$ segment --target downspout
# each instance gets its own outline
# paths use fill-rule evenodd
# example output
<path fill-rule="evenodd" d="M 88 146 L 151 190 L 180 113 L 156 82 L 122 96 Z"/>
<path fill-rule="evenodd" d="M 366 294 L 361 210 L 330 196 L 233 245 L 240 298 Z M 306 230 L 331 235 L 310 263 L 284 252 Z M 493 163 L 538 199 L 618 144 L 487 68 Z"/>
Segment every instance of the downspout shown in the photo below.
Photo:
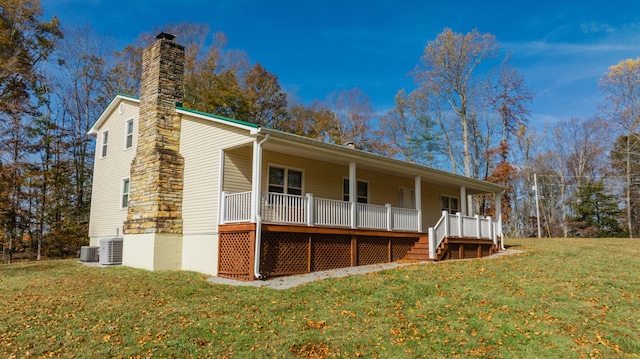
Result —
<path fill-rule="evenodd" d="M 255 206 L 256 226 L 255 234 L 254 273 L 255 278 L 262 279 L 262 277 L 259 271 L 260 261 L 261 239 L 261 226 L 262 222 L 260 206 L 261 190 L 261 180 L 262 158 L 262 145 L 269 139 L 270 135 L 268 133 L 261 141 L 257 142 L 257 158 L 255 171 L 257 171 L 255 176 L 258 182 L 255 188 L 254 194 L 256 197 L 255 202 L 257 205 Z"/>

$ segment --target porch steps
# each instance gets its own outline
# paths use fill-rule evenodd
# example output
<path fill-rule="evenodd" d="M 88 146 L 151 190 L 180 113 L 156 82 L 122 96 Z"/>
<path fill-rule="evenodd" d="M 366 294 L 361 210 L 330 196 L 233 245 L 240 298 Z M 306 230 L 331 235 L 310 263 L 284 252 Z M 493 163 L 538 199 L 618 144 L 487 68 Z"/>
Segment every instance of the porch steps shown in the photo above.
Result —
<path fill-rule="evenodd" d="M 419 241 L 414 244 L 414 245 L 403 259 L 410 261 L 430 261 L 429 254 L 429 241 L 428 237 L 424 236 L 425 237 L 420 237 Z"/>
<path fill-rule="evenodd" d="M 498 252 L 498 249 L 491 240 L 460 237 L 446 237 L 437 249 L 436 256 L 436 261 L 451 259 L 463 259 L 480 258 L 492 255 Z"/>
<path fill-rule="evenodd" d="M 492 241 L 479 239 L 449 237 L 443 240 L 437 249 L 435 261 L 438 261 L 449 259 L 478 258 L 497 253 L 498 249 Z M 414 245 L 403 259 L 409 261 L 433 261 L 435 260 L 429 258 L 429 242 L 428 237 L 422 237 Z"/>

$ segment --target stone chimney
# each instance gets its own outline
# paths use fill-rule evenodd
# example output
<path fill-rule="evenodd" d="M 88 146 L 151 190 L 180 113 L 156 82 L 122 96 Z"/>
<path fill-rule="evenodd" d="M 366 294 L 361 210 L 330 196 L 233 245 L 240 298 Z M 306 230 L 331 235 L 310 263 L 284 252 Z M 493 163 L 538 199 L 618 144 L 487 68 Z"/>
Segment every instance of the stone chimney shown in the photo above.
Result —
<path fill-rule="evenodd" d="M 124 225 L 124 234 L 134 235 L 139 234 L 165 234 L 182 235 L 182 201 L 184 160 L 179 151 L 181 121 L 176 111 L 176 102 L 182 102 L 182 94 L 184 67 L 184 47 L 172 41 L 175 36 L 163 32 L 156 37 L 156 41 L 143 51 L 137 150 L 131 166 L 130 181 L 130 193 L 127 219 Z"/>

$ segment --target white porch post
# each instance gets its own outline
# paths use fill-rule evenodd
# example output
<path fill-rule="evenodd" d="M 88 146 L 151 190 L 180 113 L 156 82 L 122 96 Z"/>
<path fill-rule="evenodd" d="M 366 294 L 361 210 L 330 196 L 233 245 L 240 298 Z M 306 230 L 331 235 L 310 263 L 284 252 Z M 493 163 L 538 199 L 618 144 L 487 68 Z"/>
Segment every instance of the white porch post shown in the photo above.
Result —
<path fill-rule="evenodd" d="M 223 191 L 220 194 L 219 217 L 218 223 L 223 225 L 226 221 L 225 211 L 227 206 L 226 202 L 227 198 L 227 192 Z"/>
<path fill-rule="evenodd" d="M 476 221 L 476 238 L 480 239 L 481 237 L 481 225 L 480 216 L 476 214 L 474 217 Z"/>
<path fill-rule="evenodd" d="M 466 196 L 467 200 L 467 215 L 470 216 L 474 214 L 473 203 L 473 197 L 472 195 L 468 195 Z"/>
<path fill-rule="evenodd" d="M 488 234 L 489 238 L 493 241 L 496 246 L 497 246 L 497 238 L 494 229 L 492 218 L 493 217 L 489 216 L 487 217 L 488 223 Z"/>
<path fill-rule="evenodd" d="M 444 237 L 448 237 L 452 234 L 450 232 L 449 215 L 448 211 L 442 211 L 442 213 L 444 220 Z"/>
<path fill-rule="evenodd" d="M 387 203 L 388 204 L 385 204 L 386 211 L 387 225 L 387 229 L 388 231 L 392 231 L 393 229 L 393 223 L 392 208 L 391 204 Z"/>
<path fill-rule="evenodd" d="M 218 225 L 223 223 L 227 220 L 224 216 L 224 212 L 226 209 L 226 192 L 223 192 L 224 188 L 224 179 L 225 155 L 225 151 L 221 150 L 219 154 L 219 161 L 218 184 L 218 196 L 219 194 L 218 201 L 219 204 L 218 209 Z"/>
<path fill-rule="evenodd" d="M 357 190 L 356 167 L 356 162 L 349 162 L 349 200 L 351 208 L 351 227 L 356 229 L 357 225 Z"/>
<path fill-rule="evenodd" d="M 253 143 L 253 160 L 252 183 L 251 213 L 251 222 L 256 224 L 257 220 L 258 211 L 260 210 L 261 196 L 261 182 L 262 160 L 262 146 L 258 142 L 257 138 Z"/>
<path fill-rule="evenodd" d="M 433 227 L 429 227 L 431 228 L 428 228 L 429 251 L 429 258 L 432 259 L 436 259 L 436 244 L 435 231 Z"/>
<path fill-rule="evenodd" d="M 463 215 L 469 215 L 470 212 L 468 211 L 467 200 L 466 187 L 461 185 L 460 190 L 460 201 L 461 201 L 460 205 L 460 209 Z"/>
<path fill-rule="evenodd" d="M 419 232 L 423 232 L 422 221 L 422 208 L 421 197 L 422 199 L 421 190 L 421 177 L 419 176 L 415 176 L 414 194 L 415 196 L 415 208 L 418 212 L 418 230 Z"/>
<path fill-rule="evenodd" d="M 501 238 L 501 249 L 503 250 L 505 249 L 504 244 L 504 236 L 502 232 L 502 220 L 501 205 L 501 201 L 502 193 L 494 193 L 495 210 L 495 214 L 497 221 L 497 227 L 494 235 L 496 236 L 496 242 L 499 235 Z"/>
<path fill-rule="evenodd" d="M 309 226 L 313 226 L 315 221 L 314 207 L 314 200 L 313 195 L 312 193 L 308 193 L 306 194 L 307 200 L 307 209 L 306 213 L 307 217 L 307 225 Z"/>

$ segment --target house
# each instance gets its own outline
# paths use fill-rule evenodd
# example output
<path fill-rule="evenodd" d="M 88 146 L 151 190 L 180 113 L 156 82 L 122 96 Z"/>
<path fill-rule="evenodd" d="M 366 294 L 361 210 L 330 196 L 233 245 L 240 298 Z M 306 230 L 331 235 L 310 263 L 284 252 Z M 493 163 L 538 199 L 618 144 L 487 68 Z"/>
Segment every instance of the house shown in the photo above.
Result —
<path fill-rule="evenodd" d="M 337 145 L 330 144 L 236 120 L 191 110 L 182 106 L 182 78 L 184 70 L 184 48 L 173 41 L 173 36 L 163 33 L 144 51 L 140 98 L 117 94 L 88 133 L 97 139 L 89 235 L 91 246 L 98 246 L 103 238 L 122 237 L 124 265 L 151 270 L 188 270 L 243 280 L 251 280 L 349 266 L 394 261 L 404 258 L 433 259 L 475 257 L 493 254 L 502 246 L 500 217 L 494 219 L 471 215 L 469 195 L 492 194 L 497 199 L 504 188 L 498 185 Z M 499 199 L 495 204 L 500 214 Z"/>

